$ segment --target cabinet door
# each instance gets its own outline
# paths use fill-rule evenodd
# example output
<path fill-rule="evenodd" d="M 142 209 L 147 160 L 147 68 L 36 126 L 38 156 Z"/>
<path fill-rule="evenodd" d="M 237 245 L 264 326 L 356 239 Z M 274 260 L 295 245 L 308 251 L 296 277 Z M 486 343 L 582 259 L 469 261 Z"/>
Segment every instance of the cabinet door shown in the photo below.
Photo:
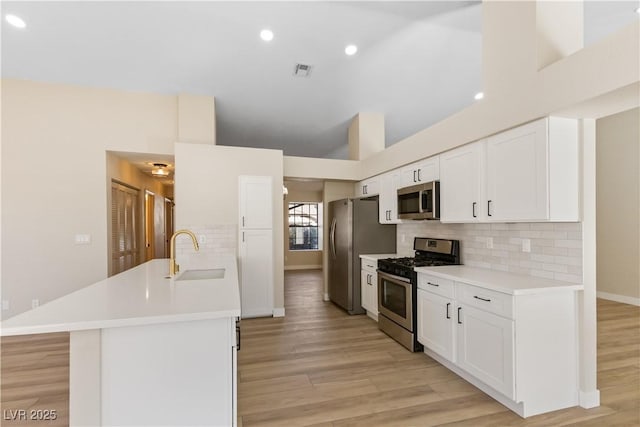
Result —
<path fill-rule="evenodd" d="M 540 120 L 530 124 L 513 129 L 491 137 L 487 138 L 487 205 L 482 207 L 487 211 L 487 219 L 491 221 L 514 221 L 545 220 L 549 218 L 548 205 L 548 183 L 547 120 Z"/>
<path fill-rule="evenodd" d="M 419 289 L 417 299 L 417 327 L 418 341 L 426 347 L 444 357 L 448 360 L 455 362 L 454 357 L 454 306 L 452 300 L 423 290 Z"/>
<path fill-rule="evenodd" d="M 402 169 L 401 187 L 415 185 L 441 179 L 440 178 L 440 163 L 439 156 L 435 156 L 412 164 Z"/>
<path fill-rule="evenodd" d="M 273 315 L 273 243 L 272 230 L 252 229 L 240 230 L 240 284 L 241 310 L 243 318 Z"/>
<path fill-rule="evenodd" d="M 515 397 L 514 364 L 514 322 L 510 320 L 464 305 L 458 305 L 455 315 L 457 323 L 457 346 L 456 357 L 458 366 L 511 399 Z"/>
<path fill-rule="evenodd" d="M 369 279 L 371 273 L 365 270 L 361 270 L 361 305 L 366 311 L 371 311 L 371 301 Z"/>
<path fill-rule="evenodd" d="M 369 285 L 370 289 L 369 288 L 370 296 L 370 307 L 371 307 L 370 311 L 377 317 L 379 312 L 378 309 L 378 281 L 377 272 L 372 272 L 374 273 L 370 273 L 370 281 Z"/>
<path fill-rule="evenodd" d="M 397 217 L 397 189 L 399 188 L 402 177 L 400 171 L 394 171 L 380 177 L 379 183 L 380 187 L 379 208 L 379 222 L 382 224 L 396 224 L 401 222 Z"/>
<path fill-rule="evenodd" d="M 356 192 L 355 190 L 356 197 L 365 197 L 369 196 L 378 195 L 380 190 L 379 185 L 379 177 L 374 177 L 376 178 L 371 178 L 360 182 L 356 184 Z"/>
<path fill-rule="evenodd" d="M 269 176 L 239 176 L 239 194 L 240 228 L 270 229 L 273 227 L 272 214 L 272 202 L 273 198 L 272 187 L 272 178 Z"/>
<path fill-rule="evenodd" d="M 440 179 L 439 166 L 439 156 L 435 156 L 423 161 L 418 164 L 417 173 L 418 182 L 423 183 L 438 180 Z"/>
<path fill-rule="evenodd" d="M 476 222 L 483 218 L 482 199 L 483 194 L 482 189 L 484 184 L 483 167 L 484 141 L 479 141 L 442 154 L 440 156 L 440 188 L 441 222 Z"/>

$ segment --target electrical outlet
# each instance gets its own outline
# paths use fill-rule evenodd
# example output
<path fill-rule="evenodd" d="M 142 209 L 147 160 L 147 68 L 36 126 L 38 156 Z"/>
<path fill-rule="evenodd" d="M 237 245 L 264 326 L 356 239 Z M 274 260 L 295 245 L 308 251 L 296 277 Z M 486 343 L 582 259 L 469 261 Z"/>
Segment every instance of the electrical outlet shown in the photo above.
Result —
<path fill-rule="evenodd" d="M 200 244 L 206 244 L 206 235 L 202 234 L 198 236 L 199 245 Z"/>
<path fill-rule="evenodd" d="M 34 309 L 38 307 L 39 305 L 39 299 L 32 299 L 32 309 Z"/>
<path fill-rule="evenodd" d="M 492 249 L 493 247 L 493 238 L 491 237 L 487 237 L 486 240 L 486 248 L 488 249 Z"/>
<path fill-rule="evenodd" d="M 2 300 L 2 310 L 9 310 L 10 306 L 9 300 Z"/>
<path fill-rule="evenodd" d="M 530 239 L 522 239 L 522 251 L 525 252 L 531 252 L 531 244 Z"/>

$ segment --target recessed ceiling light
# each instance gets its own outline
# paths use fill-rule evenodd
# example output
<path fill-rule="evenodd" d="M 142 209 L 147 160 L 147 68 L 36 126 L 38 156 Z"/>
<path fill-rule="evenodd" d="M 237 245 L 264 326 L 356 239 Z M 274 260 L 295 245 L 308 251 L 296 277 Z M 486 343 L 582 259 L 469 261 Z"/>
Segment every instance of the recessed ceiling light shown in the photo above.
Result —
<path fill-rule="evenodd" d="M 484 98 L 484 93 L 482 92 L 478 92 L 474 97 L 475 100 L 480 100 Z"/>
<path fill-rule="evenodd" d="M 8 23 L 17 28 L 25 28 L 26 24 L 24 20 L 17 16 L 12 14 L 7 14 L 6 16 L 5 14 L 5 19 Z"/>
<path fill-rule="evenodd" d="M 267 29 L 263 29 L 260 33 L 260 38 L 265 41 L 269 41 L 273 40 L 274 36 L 274 34 L 271 30 Z"/>
<path fill-rule="evenodd" d="M 637 7 L 635 10 L 636 13 L 640 14 L 640 7 Z"/>
<path fill-rule="evenodd" d="M 354 55 L 357 51 L 358 49 L 356 45 L 349 45 L 345 47 L 345 54 L 350 56 Z"/>

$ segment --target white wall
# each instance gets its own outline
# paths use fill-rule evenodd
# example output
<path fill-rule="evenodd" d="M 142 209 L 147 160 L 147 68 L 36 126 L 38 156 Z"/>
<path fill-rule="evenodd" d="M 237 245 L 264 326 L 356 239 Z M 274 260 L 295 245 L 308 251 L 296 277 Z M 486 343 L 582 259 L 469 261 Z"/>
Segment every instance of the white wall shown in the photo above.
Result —
<path fill-rule="evenodd" d="M 274 285 L 274 308 L 284 308 L 284 283 L 283 239 L 277 237 L 283 235 L 283 195 L 282 191 L 283 179 L 283 159 L 282 152 L 278 150 L 271 150 L 189 143 L 175 143 L 176 172 L 175 177 L 175 219 L 176 229 L 188 226 L 208 227 L 212 226 L 231 225 L 238 227 L 238 176 L 243 175 L 264 175 L 272 177 L 273 187 Z"/>
<path fill-rule="evenodd" d="M 640 109 L 636 108 L 625 112 L 596 120 L 596 140 L 597 258 L 597 291 L 602 296 L 640 305 L 640 226 Z"/>
<path fill-rule="evenodd" d="M 170 154 L 177 136 L 177 101 L 175 96 L 136 93 L 2 79 L 2 237 L 2 299 L 9 301 L 10 309 L 2 312 L 3 319 L 31 308 L 31 299 L 38 299 L 43 303 L 105 278 L 107 274 L 107 189 L 106 150 Z M 75 234 L 90 234 L 92 240 L 90 245 L 74 245 Z"/>

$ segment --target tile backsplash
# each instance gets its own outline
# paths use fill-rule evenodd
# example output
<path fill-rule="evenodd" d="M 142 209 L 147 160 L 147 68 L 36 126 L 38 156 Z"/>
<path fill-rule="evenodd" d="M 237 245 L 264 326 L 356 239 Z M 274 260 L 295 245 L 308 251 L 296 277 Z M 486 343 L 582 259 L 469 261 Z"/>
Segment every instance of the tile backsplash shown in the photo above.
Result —
<path fill-rule="evenodd" d="M 230 224 L 228 225 L 193 225 L 182 227 L 191 231 L 198 237 L 200 249 L 196 255 L 203 256 L 231 255 L 236 256 L 237 240 L 237 224 Z M 181 235 L 176 238 L 176 258 L 182 255 L 193 256 L 194 252 L 193 245 L 190 238 L 185 235 Z M 204 236 L 204 242 L 200 239 Z"/>
<path fill-rule="evenodd" d="M 397 252 L 403 256 L 413 256 L 413 237 L 426 237 L 456 239 L 460 241 L 462 263 L 468 266 L 498 270 L 574 283 L 582 283 L 582 223 L 527 223 L 473 224 L 446 224 L 435 221 L 416 221 L 416 222 L 397 224 Z M 523 239 L 530 239 L 530 252 L 523 252 Z M 493 247 L 487 248 L 488 239 L 492 239 Z"/>

